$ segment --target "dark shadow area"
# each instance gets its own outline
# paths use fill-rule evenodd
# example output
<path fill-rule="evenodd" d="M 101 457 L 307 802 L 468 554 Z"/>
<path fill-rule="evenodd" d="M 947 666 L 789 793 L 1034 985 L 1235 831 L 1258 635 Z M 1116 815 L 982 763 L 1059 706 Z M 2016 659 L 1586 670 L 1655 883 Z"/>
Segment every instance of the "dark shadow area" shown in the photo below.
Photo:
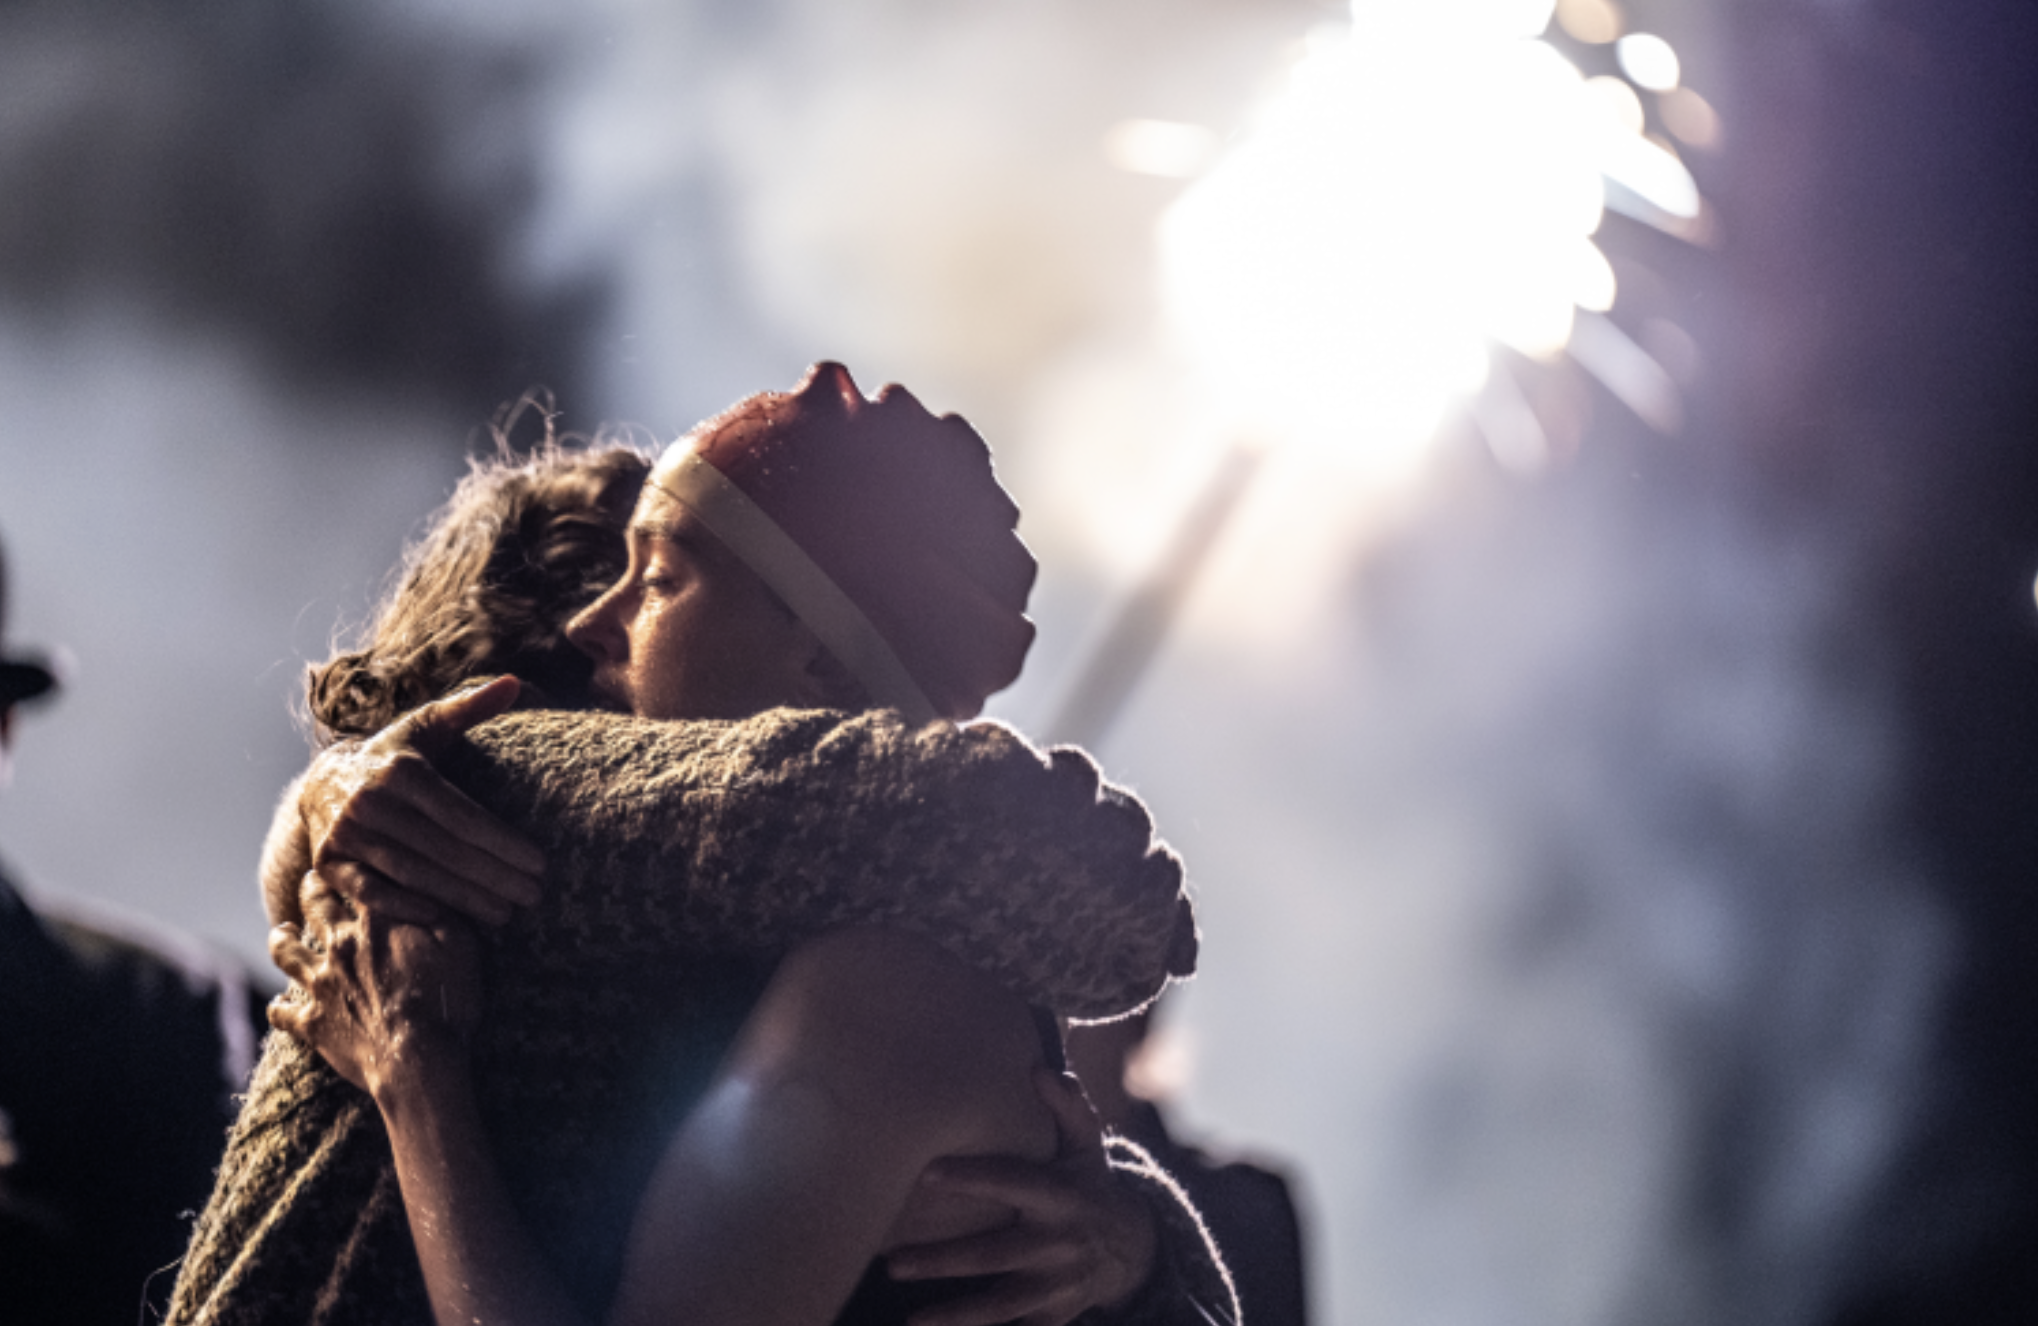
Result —
<path fill-rule="evenodd" d="M 0 154 L 0 293 L 15 310 L 52 318 L 94 304 L 141 305 L 169 322 L 222 328 L 258 347 L 281 371 L 305 385 L 358 383 L 439 400 L 476 420 L 535 384 L 577 400 L 583 342 L 602 301 L 601 279 L 588 274 L 540 287 L 518 250 L 533 202 L 540 51 L 477 42 L 384 16 L 318 3 L 279 8 L 226 0 L 167 6 L 15 4 L 0 7 L 0 65 L 8 138 Z"/>
<path fill-rule="evenodd" d="M 1863 1240 L 1835 1324 L 2029 1322 L 2038 1310 L 2038 1109 L 2038 892 L 2038 614 L 2032 599 L 2038 557 L 2038 254 L 2030 219 L 2038 190 L 2038 12 L 2025 5 L 1978 0 L 1963 4 L 1741 5 L 1734 16 L 1743 95 L 1728 202 L 1737 303 L 1754 316 L 1730 330 L 1739 444 L 1728 459 L 1743 490 L 1774 519 L 1843 528 L 1860 551 L 1856 596 L 1864 618 L 1882 638 L 1905 735 L 1905 806 L 1926 870 L 1958 919 L 1961 953 L 1945 1006 L 1924 1126 L 1865 1217 Z"/>

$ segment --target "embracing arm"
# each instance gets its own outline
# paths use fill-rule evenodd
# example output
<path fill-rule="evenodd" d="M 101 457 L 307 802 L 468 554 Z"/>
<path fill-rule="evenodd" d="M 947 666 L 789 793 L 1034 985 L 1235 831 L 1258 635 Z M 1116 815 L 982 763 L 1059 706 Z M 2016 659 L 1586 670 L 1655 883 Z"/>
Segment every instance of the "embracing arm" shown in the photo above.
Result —
<path fill-rule="evenodd" d="M 655 1173 L 632 1232 L 615 1318 L 624 1323 L 671 1321 L 682 1311 L 718 1326 L 821 1326 L 839 1309 L 869 1261 L 892 1241 L 928 1163 L 941 1155 L 997 1152 L 1043 1160 L 1055 1151 L 1055 1123 L 1030 1087 L 1039 1047 L 1029 1016 L 1016 998 L 928 943 L 896 932 L 852 929 L 807 942 L 785 960 L 706 1097 L 672 1142 Z M 976 1231 L 1011 1218 L 1001 1205 L 964 1199 L 919 1214 L 947 1232 Z"/>
<path fill-rule="evenodd" d="M 448 1324 L 482 1321 L 508 1326 L 586 1326 L 586 1319 L 565 1293 L 513 1205 L 486 1137 L 466 1064 L 440 1061 L 374 1093 L 388 1129 L 407 1215 L 437 1322 Z"/>
<path fill-rule="evenodd" d="M 797 931 L 832 913 L 840 925 L 871 914 L 925 931 L 930 939 L 977 933 L 985 941 L 948 949 L 967 963 L 998 972 L 1038 1003 L 1073 998 L 1077 1005 L 1149 994 L 1163 977 L 1159 958 L 1175 971 L 1185 936 L 1193 952 L 1193 935 L 1179 891 L 1179 867 L 1155 852 L 1145 815 L 1100 793 L 1092 768 L 1055 757 L 1053 767 L 1012 739 L 995 733 L 888 735 L 882 724 L 854 723 L 841 735 L 853 743 L 868 729 L 875 767 L 841 743 L 828 735 L 838 722 L 821 715 L 767 720 L 757 732 L 769 778 L 731 780 L 713 766 L 723 752 L 753 739 L 741 726 L 713 725 L 677 731 L 677 738 L 717 757 L 699 775 L 722 774 L 702 782 L 683 761 L 659 760 L 660 785 L 561 773 L 557 715 L 521 715 L 556 791 L 588 802 L 587 821 L 597 832 L 615 816 L 602 808 L 636 804 L 639 794 L 706 786 L 733 791 L 758 787 L 768 822 L 778 804 L 773 785 L 799 785 L 802 795 L 790 804 L 812 806 L 816 791 L 849 775 L 855 788 L 881 789 L 906 816 L 883 841 L 911 843 L 914 857 L 934 855 L 941 863 L 911 872 L 830 846 L 828 824 L 842 822 L 832 809 L 817 818 L 819 841 L 777 840 L 776 855 L 754 851 L 755 838 L 701 831 L 681 836 L 681 842 L 722 843 L 740 850 L 736 861 L 703 860 L 678 871 L 678 878 L 722 879 L 735 886 L 718 890 L 718 905 L 738 903 L 736 933 L 757 940 L 772 932 Z M 1108 1267 L 1100 1273 L 1066 1250 L 1151 1243 L 1150 1225 L 1125 1241 L 1114 1233 L 1098 1239 L 1096 1218 L 1069 1220 L 1068 1204 L 1042 1195 L 1004 1201 L 988 1193 L 1007 1216 L 1016 1209 L 1040 1257 L 1027 1266 L 1013 1257 L 1013 1231 L 996 1229 L 978 1237 L 979 1248 L 996 1241 L 999 1293 L 1029 1278 L 1044 1309 L 1016 1311 L 999 1317 L 1024 1316 L 1031 1326 L 1056 1326 L 1087 1303 L 1118 1301 L 1126 1279 L 1139 1280 L 1146 1266 L 1135 1254 L 1127 1271 Z M 972 820 L 924 804 L 912 785 L 896 781 L 917 758 L 907 747 L 928 744 L 940 773 L 932 786 L 976 789 L 963 798 L 979 810 L 1025 811 L 1052 832 L 1034 837 L 1045 851 L 1027 887 L 1020 887 L 1012 871 L 1014 856 L 971 849 L 957 827 Z M 429 1119 L 455 1126 L 472 1099 L 453 1095 L 442 1085 L 389 1105 L 391 1114 L 429 1110 Z M 664 739 L 638 725 L 636 740 L 599 740 L 586 747 L 592 753 L 623 752 Z M 463 1224 L 457 1209 L 434 1215 L 435 1238 L 487 1225 L 486 1213 Z M 406 1189 L 434 1181 L 423 1161 L 434 1152 L 423 1147 L 407 1161 Z M 771 908 L 785 909 L 820 882 L 819 906 L 795 909 L 778 924 L 767 919 Z M 731 803 L 702 829 L 754 819 L 754 812 Z M 522 822 L 542 806 L 503 804 L 470 787 L 496 810 Z M 961 884 L 925 894 L 893 887 L 917 878 Z M 571 875 L 553 882 L 546 892 L 563 900 L 575 895 Z M 1135 931 L 1142 939 L 1131 951 L 1144 955 L 1125 964 L 1120 945 Z M 653 881 L 670 878 L 671 865 L 643 861 Z M 629 932 L 656 939 L 673 921 L 649 924 Z M 1069 818 L 1086 822 L 1091 837 L 1074 838 L 1067 832 Z M 686 898 L 661 888 L 635 891 L 638 898 Z M 982 754 L 953 751 L 963 767 L 951 768 L 949 753 L 959 739 Z M 741 921 L 741 906 L 757 911 L 752 899 L 765 904 L 767 916 Z M 792 750 L 792 764 L 770 771 L 777 750 Z M 1115 872 L 1086 868 L 1107 858 L 1125 863 Z M 341 886 L 348 897 L 368 897 L 368 885 Z M 1014 1087 L 1010 1098 L 1032 1099 L 1023 1078 Z M 460 1187 L 453 1195 L 490 1191 L 492 1183 Z M 865 775 L 890 768 L 904 758 L 894 775 L 874 781 Z M 809 762 L 798 753 L 811 748 L 809 734 L 823 743 Z M 923 1247 L 940 1233 L 919 1232 L 911 1241 Z M 840 1006 L 852 1007 L 865 992 L 852 989 Z M 994 856 L 999 863 L 990 876 L 974 878 Z M 1071 1283 L 1084 1287 L 1077 1302 L 1061 1287 Z M 1060 1286 L 1047 1285 L 1057 1265 L 1064 1268 Z M 1061 918 L 1050 932 L 1036 923 L 1042 918 Z M 519 1294 L 518 1307 L 530 1307 L 537 1299 Z M 998 842 L 1018 842 L 997 829 L 992 836 Z M 1008 776 L 1028 785 L 1023 789 L 1004 786 Z M 1048 888 L 1053 901 L 1033 897 L 1040 887 Z M 536 1265 L 532 1258 L 511 1258 L 521 1268 Z M 1100 1223 L 1107 1229 L 1123 1220 L 1109 1215 Z M 691 914 L 681 911 L 677 924 L 694 924 Z M 650 960 L 661 951 L 654 942 L 643 955 Z M 423 1206 L 440 1213 L 443 1204 L 427 1201 Z M 548 918 L 539 914 L 532 921 L 543 928 Z M 1091 1204 L 1093 1213 L 1113 1208 Z"/>
<path fill-rule="evenodd" d="M 939 1155 L 1000 1151 L 1043 1159 L 1055 1149 L 1056 1124 L 1028 1085 L 1039 1054 L 1023 1004 L 920 939 L 864 930 L 821 937 L 785 960 L 703 1102 L 686 1119 L 658 1165 L 633 1225 L 612 1321 L 825 1326 L 898 1226 L 927 1163 Z M 510 1201 L 477 1112 L 464 1041 L 478 1002 L 478 955 L 471 930 L 391 924 L 370 911 L 340 927 L 325 955 L 305 947 L 294 926 L 278 927 L 271 951 L 309 997 L 276 1005 L 272 1021 L 315 1044 L 340 1073 L 369 1091 L 381 1109 L 434 1314 L 441 1323 L 558 1326 L 581 1322 Z M 936 1228 L 978 1230 L 1011 1218 L 999 1204 L 960 1198 L 938 1215 Z"/>
<path fill-rule="evenodd" d="M 340 741 L 325 750 L 283 792 L 263 846 L 259 871 L 264 903 L 271 925 L 303 924 L 306 919 L 301 889 L 307 872 L 347 858 L 370 867 L 348 875 L 351 901 L 378 907 L 396 919 L 428 925 L 440 920 L 442 907 L 489 925 L 507 920 L 513 906 L 536 902 L 545 858 L 529 840 L 442 778 L 430 762 L 468 729 L 508 711 L 519 695 L 519 683 L 505 676 L 417 708 L 370 739 Z"/>
<path fill-rule="evenodd" d="M 503 1326 L 587 1326 L 545 1264 L 508 1196 L 476 1104 L 467 1043 L 481 1009 L 478 937 L 460 921 L 428 928 L 392 921 L 373 908 L 337 924 L 323 953 L 307 946 L 296 923 L 282 923 L 270 933 L 271 958 L 296 982 L 292 992 L 271 1005 L 272 1025 L 313 1045 L 335 1070 L 374 1099 L 385 1123 L 412 1234 L 436 1320 L 446 1324 L 485 1321 Z M 343 862 L 324 873 L 330 876 L 361 868 Z"/>

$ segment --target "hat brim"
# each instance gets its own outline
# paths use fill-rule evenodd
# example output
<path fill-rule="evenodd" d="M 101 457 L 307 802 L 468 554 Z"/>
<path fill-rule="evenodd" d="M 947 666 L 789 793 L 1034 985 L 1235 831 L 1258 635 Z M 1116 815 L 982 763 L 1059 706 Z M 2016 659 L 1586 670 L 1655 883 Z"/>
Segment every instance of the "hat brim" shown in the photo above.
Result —
<path fill-rule="evenodd" d="M 56 688 L 56 678 L 50 670 L 40 664 L 24 660 L 0 659 L 0 706 L 10 705 L 36 698 Z"/>

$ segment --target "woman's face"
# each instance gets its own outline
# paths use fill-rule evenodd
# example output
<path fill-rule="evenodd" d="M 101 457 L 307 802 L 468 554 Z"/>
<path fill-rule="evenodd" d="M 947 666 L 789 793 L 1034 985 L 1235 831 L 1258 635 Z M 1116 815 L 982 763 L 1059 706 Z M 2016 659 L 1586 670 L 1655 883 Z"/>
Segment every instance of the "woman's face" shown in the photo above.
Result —
<path fill-rule="evenodd" d="M 655 718 L 741 718 L 784 704 L 815 703 L 810 667 L 820 647 L 812 633 L 792 616 L 760 580 L 676 500 L 654 485 L 645 486 L 628 531 L 629 562 L 620 580 L 567 627 L 568 638 L 594 661 L 593 695 L 598 706 Z"/>

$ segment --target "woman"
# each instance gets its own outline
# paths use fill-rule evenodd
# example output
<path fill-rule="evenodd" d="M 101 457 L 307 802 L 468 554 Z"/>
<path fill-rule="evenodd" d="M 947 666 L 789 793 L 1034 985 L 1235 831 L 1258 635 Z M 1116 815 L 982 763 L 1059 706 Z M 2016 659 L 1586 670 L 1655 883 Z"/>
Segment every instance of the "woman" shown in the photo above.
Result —
<path fill-rule="evenodd" d="M 497 938 L 497 993 L 517 1015 L 494 1023 L 543 1028 L 548 1001 L 557 1027 L 589 1022 L 576 996 L 656 1010 L 654 1034 L 610 1054 L 565 1094 L 601 1102 L 580 1120 L 630 1121 L 611 1135 L 585 1126 L 560 1157 L 539 1081 L 494 1101 L 474 1099 L 463 1065 L 473 1018 L 474 953 L 456 928 L 430 933 L 386 925 L 387 908 L 370 907 L 323 957 L 289 940 L 278 953 L 318 998 L 280 1016 L 398 1115 L 422 1098 L 454 1106 L 429 1112 L 423 1140 L 405 1117 L 390 1120 L 410 1223 L 431 1280 L 440 1230 L 458 1215 L 432 1205 L 482 1195 L 492 1225 L 480 1267 L 455 1268 L 468 1284 L 507 1286 L 514 1311 L 648 1312 L 623 1250 L 632 1237 L 650 1247 L 637 1262 L 687 1241 L 686 1230 L 630 1229 L 660 1157 L 643 1124 L 702 1098 L 704 1076 L 741 1022 L 746 1030 L 722 1082 L 738 1082 L 784 1039 L 819 1038 L 859 1071 L 888 1052 L 886 1038 L 855 1039 L 886 1018 L 911 1019 L 923 1000 L 842 1023 L 796 1025 L 828 1002 L 801 982 L 840 957 L 882 967 L 894 981 L 905 968 L 990 1009 L 1011 998 L 961 962 L 894 934 L 859 932 L 804 947 L 788 942 L 813 920 L 779 916 L 738 956 L 710 955 L 693 964 L 681 1004 L 621 988 L 644 954 L 618 950 L 613 980 L 594 989 L 503 974 L 503 959 L 542 964 L 545 926 L 511 927 Z M 313 712 L 328 732 L 366 734 L 419 700 L 477 672 L 508 670 L 537 679 L 554 698 L 571 701 L 586 684 L 586 660 L 562 640 L 563 621 L 612 574 L 619 522 L 644 463 L 624 452 L 574 454 L 548 449 L 525 468 L 484 467 L 414 557 L 367 650 L 338 660 L 313 678 Z M 321 1086 L 317 1062 L 276 1044 L 180 1283 L 172 1320 L 340 1319 L 365 1285 L 405 1284 L 389 1234 L 403 1215 L 386 1163 L 365 1163 L 383 1145 L 372 1106 Z M 1040 1055 L 1009 1006 L 989 1018 L 996 1052 L 976 1055 L 1004 1120 L 983 1133 L 942 1138 L 945 1149 L 1016 1150 L 1043 1159 L 1054 1147 L 1053 1113 L 1022 1100 L 1026 1071 Z M 980 1227 L 1006 1213 L 955 1200 L 942 1207 L 925 1199 L 889 1233 L 891 1245 Z M 318 1143 L 296 1168 L 269 1166 L 261 1141 L 292 1129 Z M 518 1225 L 520 1210 L 554 1222 L 538 1236 L 566 1284 L 523 1274 L 544 1263 Z M 849 732 L 810 720 L 808 734 L 890 750 L 880 724 Z M 476 1050 L 482 1075 L 528 1047 L 485 1036 Z M 502 1302 L 450 1301 L 431 1283 L 442 1319 L 503 1311 Z M 271 855 L 279 863 L 304 858 L 307 846 L 292 824 Z M 647 1060 L 682 1065 L 653 1089 L 629 1067 Z M 734 1320 L 743 1304 L 723 1309 L 691 1293 L 688 1314 Z M 541 725 L 521 739 L 554 754 L 564 728 Z M 292 1201 L 312 1172 L 332 1181 L 323 1201 Z M 967 906 L 922 932 L 968 936 Z M 298 907 L 270 874 L 271 910 L 286 921 Z M 928 899 L 893 895 L 891 918 L 912 920 Z M 840 1269 L 814 1278 L 815 1294 L 840 1296 Z M 1064 768 L 1062 779 L 1094 798 L 1094 775 Z M 855 902 L 838 899 L 829 925 L 862 919 Z M 461 1181 L 433 1186 L 429 1172 L 456 1161 Z M 291 1250 L 327 1248 L 317 1266 L 294 1265 Z M 436 1017 L 414 1006 L 420 988 L 437 992 Z M 513 763 L 515 736 L 481 758 Z M 358 875 L 345 883 L 373 899 L 376 883 Z M 799 1276 L 784 1265 L 773 1268 L 774 1290 Z M 942 1083 L 922 1081 L 909 1098 L 938 1095 Z M 1023 964 L 1006 964 L 999 977 L 1024 982 Z M 279 1219 L 264 1214 L 280 1193 L 287 1210 Z M 1038 756 L 1007 760 L 1023 777 Z"/>

